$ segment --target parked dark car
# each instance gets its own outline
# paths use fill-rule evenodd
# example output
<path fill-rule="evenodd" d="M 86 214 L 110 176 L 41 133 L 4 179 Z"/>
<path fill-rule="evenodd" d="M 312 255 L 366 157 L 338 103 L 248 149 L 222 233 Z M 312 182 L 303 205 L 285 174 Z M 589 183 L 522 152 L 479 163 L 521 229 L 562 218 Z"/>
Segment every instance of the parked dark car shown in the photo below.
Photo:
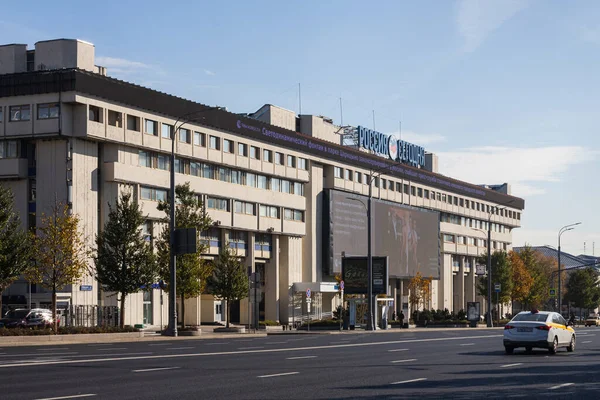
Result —
<path fill-rule="evenodd" d="M 52 326 L 53 320 L 51 311 L 46 309 L 16 309 L 8 312 L 0 321 L 0 326 L 3 326 L 7 328 L 47 328 Z"/>

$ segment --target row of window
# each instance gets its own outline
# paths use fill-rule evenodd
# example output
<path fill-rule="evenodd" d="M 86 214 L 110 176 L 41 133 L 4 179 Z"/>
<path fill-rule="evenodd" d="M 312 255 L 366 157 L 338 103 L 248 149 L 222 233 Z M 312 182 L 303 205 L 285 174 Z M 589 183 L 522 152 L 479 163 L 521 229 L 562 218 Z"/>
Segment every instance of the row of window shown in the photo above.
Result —
<path fill-rule="evenodd" d="M 404 184 L 383 178 L 375 177 L 373 179 L 374 186 L 386 190 L 394 191 L 426 199 L 434 200 L 478 211 L 480 211 L 515 219 L 520 220 L 521 216 L 519 212 L 496 207 L 451 195 Z M 334 177 L 343 179 L 363 184 L 368 184 L 369 175 L 356 171 L 339 167 L 334 167 Z"/>
<path fill-rule="evenodd" d="M 452 214 L 442 212 L 440 215 L 441 222 L 451 223 L 454 224 L 478 229 L 487 230 L 489 222 L 460 216 Z M 505 233 L 510 232 L 510 227 L 505 226 L 501 224 L 491 223 L 491 231 L 501 233 Z"/>
<path fill-rule="evenodd" d="M 230 210 L 230 200 L 221 198 L 211 197 L 207 197 L 206 202 L 206 206 L 208 209 L 212 209 L 229 212 Z M 256 216 L 256 204 L 254 203 L 234 200 L 234 209 L 235 213 Z M 263 205 L 262 204 L 258 206 L 259 212 L 259 216 L 271 218 L 280 219 L 280 207 L 275 206 Z M 304 222 L 304 211 L 285 208 L 284 211 L 284 219 L 298 221 Z"/>
<path fill-rule="evenodd" d="M 142 186 L 140 192 L 140 197 L 142 200 L 159 201 L 166 201 L 168 193 L 166 189 L 161 189 L 144 186 Z M 213 197 L 207 197 L 205 202 L 206 208 L 230 212 L 230 200 L 228 199 Z M 234 211 L 239 214 L 256 215 L 256 203 L 234 200 Z M 280 208 L 275 206 L 259 205 L 259 215 L 265 217 L 280 219 Z M 304 222 L 304 211 L 284 208 L 284 219 Z"/>
<path fill-rule="evenodd" d="M 483 239 L 463 236 L 451 234 L 443 234 L 443 242 L 454 243 L 464 245 L 482 247 L 487 247 L 487 240 Z M 501 242 L 492 241 L 490 246 L 494 249 L 498 249 L 507 250 L 509 244 Z"/>
<path fill-rule="evenodd" d="M 304 185 L 303 183 L 247 172 L 226 167 L 222 167 L 207 163 L 193 161 L 186 159 L 175 159 L 175 171 L 178 173 L 211 179 L 263 189 L 304 196 Z M 138 166 L 166 170 L 170 170 L 170 157 L 162 154 L 140 150 Z"/>
<path fill-rule="evenodd" d="M 42 103 L 36 105 L 37 113 L 37 120 L 54 119 L 58 118 L 60 113 L 59 110 L 60 108 L 58 103 Z M 27 104 L 28 105 L 19 105 L 9 106 L 9 122 L 31 121 L 31 105 Z M 0 122 L 3 122 L 3 110 L 0 106 Z"/>

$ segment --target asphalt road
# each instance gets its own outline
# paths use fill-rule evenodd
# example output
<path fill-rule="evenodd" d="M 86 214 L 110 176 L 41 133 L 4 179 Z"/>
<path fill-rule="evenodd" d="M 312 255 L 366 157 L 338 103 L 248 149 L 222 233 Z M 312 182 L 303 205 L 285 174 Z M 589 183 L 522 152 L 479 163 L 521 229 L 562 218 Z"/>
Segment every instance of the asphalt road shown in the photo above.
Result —
<path fill-rule="evenodd" d="M 512 356 L 504 355 L 501 330 L 404 331 L 329 335 L 287 335 L 247 338 L 240 335 L 225 339 L 161 341 L 147 342 L 0 348 L 0 398 L 4 400 L 21 399 L 261 399 L 383 399 L 410 398 L 471 399 L 494 398 L 597 398 L 600 388 L 600 328 L 579 328 L 576 352 L 568 353 L 563 348 L 553 357 L 544 350 L 533 351 L 530 355 L 518 350 Z"/>

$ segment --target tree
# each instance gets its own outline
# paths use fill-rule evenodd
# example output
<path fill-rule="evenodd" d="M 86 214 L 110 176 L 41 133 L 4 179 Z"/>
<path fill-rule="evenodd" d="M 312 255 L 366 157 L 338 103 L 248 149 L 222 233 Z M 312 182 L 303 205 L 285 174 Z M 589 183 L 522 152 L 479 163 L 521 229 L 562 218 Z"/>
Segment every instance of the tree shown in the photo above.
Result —
<path fill-rule="evenodd" d="M 30 264 L 31 249 L 27 232 L 22 229 L 20 219 L 13 208 L 14 200 L 12 193 L 9 189 L 0 185 L 0 315 L 2 308 L 2 298 L 1 294 L 5 290 L 26 271 Z"/>
<path fill-rule="evenodd" d="M 123 193 L 115 208 L 109 204 L 109 214 L 103 230 L 97 236 L 95 253 L 93 258 L 96 266 L 95 275 L 98 282 L 104 290 L 119 293 L 120 297 L 120 326 L 124 327 L 125 315 L 124 311 L 126 297 L 130 294 L 139 292 L 143 287 L 147 288 L 156 281 L 158 274 L 156 261 L 151 245 L 145 241 L 141 228 L 145 222 L 145 218 L 142 213 L 139 204 L 131 201 L 131 194 Z"/>
<path fill-rule="evenodd" d="M 533 279 L 532 277 L 518 253 L 510 251 L 508 255 L 509 262 L 512 270 L 512 278 L 513 286 L 511 295 L 513 303 L 514 302 L 524 303 L 533 285 Z"/>
<path fill-rule="evenodd" d="M 182 327 L 185 327 L 185 299 L 197 297 L 205 290 L 207 280 L 212 274 L 212 265 L 201 257 L 206 248 L 197 236 L 197 252 L 193 254 L 186 254 L 177 257 L 176 294 L 181 300 L 181 315 Z M 177 206 L 175 212 L 175 228 L 191 228 L 195 227 L 198 233 L 209 230 L 212 222 L 197 195 L 191 190 L 189 182 L 182 185 L 177 185 L 175 191 Z M 159 274 L 166 284 L 167 290 L 170 286 L 170 271 L 169 266 L 170 244 L 170 233 L 168 228 L 163 230 L 157 243 L 157 252 L 159 267 Z M 166 216 L 162 221 L 168 226 L 170 219 L 170 204 L 165 201 L 161 201 L 158 206 L 159 211 L 164 211 Z"/>
<path fill-rule="evenodd" d="M 566 285 L 566 291 L 565 299 L 569 302 L 573 302 L 575 307 L 590 309 L 595 309 L 598 305 L 600 301 L 600 290 L 598 286 L 599 274 L 595 269 L 589 267 L 584 269 L 579 269 L 571 272 Z"/>
<path fill-rule="evenodd" d="M 210 286 L 213 294 L 219 298 L 225 301 L 226 309 L 226 327 L 229 328 L 230 314 L 230 302 L 246 298 L 248 294 L 248 278 L 244 267 L 232 251 L 228 245 L 223 247 L 215 264 L 214 263 L 213 275 L 209 280 Z"/>
<path fill-rule="evenodd" d="M 79 218 L 76 214 L 72 214 L 68 206 L 62 203 L 57 203 L 52 209 L 52 215 L 42 214 L 40 219 L 41 223 L 33 240 L 34 244 L 34 258 L 36 262 L 27 272 L 28 279 L 33 282 L 41 284 L 45 288 L 52 290 L 52 310 L 55 333 L 57 328 L 56 305 L 57 291 L 62 290 L 65 286 L 75 284 L 84 274 L 88 267 L 86 259 L 87 254 L 83 237 L 79 229 Z"/>
<path fill-rule="evenodd" d="M 491 254 L 491 270 L 492 284 L 500 283 L 502 289 L 498 295 L 498 303 L 495 296 L 492 294 L 492 304 L 505 304 L 511 301 L 513 286 L 512 271 L 510 262 L 506 252 L 502 251 L 497 251 Z M 478 291 L 479 295 L 487 298 L 488 294 L 488 276 L 483 276 L 479 282 Z M 478 263 L 487 264 L 487 254 L 485 253 L 478 258 Z"/>
<path fill-rule="evenodd" d="M 525 304 L 531 307 L 542 308 L 550 299 L 549 292 L 554 280 L 556 279 L 557 263 L 554 258 L 545 256 L 541 253 L 532 249 L 530 246 L 526 246 L 518 253 L 519 257 L 523 262 L 525 267 L 532 279 L 532 284 L 528 293 L 523 300 Z M 563 271 L 563 277 L 565 276 Z"/>
<path fill-rule="evenodd" d="M 427 302 L 430 296 L 430 290 L 431 278 L 423 278 L 420 272 L 417 272 L 415 276 L 409 281 L 408 286 L 410 292 L 409 299 L 410 304 L 413 311 L 417 311 L 421 304 Z"/>

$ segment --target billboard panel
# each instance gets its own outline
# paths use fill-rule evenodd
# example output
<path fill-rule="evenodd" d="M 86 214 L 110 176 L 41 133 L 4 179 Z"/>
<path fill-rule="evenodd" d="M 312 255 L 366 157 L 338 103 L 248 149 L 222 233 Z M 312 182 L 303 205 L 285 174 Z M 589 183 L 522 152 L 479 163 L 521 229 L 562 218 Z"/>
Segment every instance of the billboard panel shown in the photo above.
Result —
<path fill-rule="evenodd" d="M 410 207 L 373 198 L 372 203 L 372 256 L 388 257 L 389 277 L 408 278 L 415 276 L 418 270 L 425 277 L 440 278 L 440 229 L 438 212 Z M 340 273 L 342 251 L 348 256 L 367 256 L 367 197 L 330 189 L 329 194 L 329 257 L 329 274 Z"/>
<path fill-rule="evenodd" d="M 368 294 L 368 261 L 367 257 L 342 257 L 342 279 L 344 282 L 344 292 L 347 294 Z M 388 274 L 387 257 L 372 257 L 373 277 L 373 294 L 386 294 L 388 285 Z"/>

